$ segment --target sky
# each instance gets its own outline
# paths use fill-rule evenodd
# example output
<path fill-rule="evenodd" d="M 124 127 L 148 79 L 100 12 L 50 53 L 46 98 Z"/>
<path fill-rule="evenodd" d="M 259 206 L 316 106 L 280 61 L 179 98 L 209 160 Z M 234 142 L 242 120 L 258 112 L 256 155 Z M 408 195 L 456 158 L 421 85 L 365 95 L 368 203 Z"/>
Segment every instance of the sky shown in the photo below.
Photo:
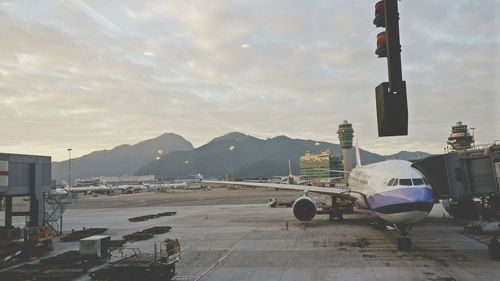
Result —
<path fill-rule="evenodd" d="M 68 159 L 67 148 L 72 148 L 73 158 L 96 150 L 109 149 L 124 143 L 132 144 L 170 132 L 179 134 L 198 146 L 229 132 L 236 131 L 262 138 L 280 135 L 338 143 L 336 131 L 343 120 L 351 122 L 358 136 L 360 147 L 377 153 L 388 154 L 406 150 L 442 153 L 452 126 L 459 120 L 475 128 L 476 143 L 492 143 L 500 134 L 500 0 L 467 1 L 461 0 L 399 0 L 403 77 L 407 84 L 409 111 L 409 135 L 378 138 L 374 87 L 387 80 L 387 62 L 375 55 L 377 33 L 383 30 L 372 25 L 375 1 L 362 0 L 296 1 L 272 0 L 224 1 L 220 0 L 103 1 L 99 0 L 37 1 L 0 1 L 0 152 L 49 155 L 55 160 Z"/>

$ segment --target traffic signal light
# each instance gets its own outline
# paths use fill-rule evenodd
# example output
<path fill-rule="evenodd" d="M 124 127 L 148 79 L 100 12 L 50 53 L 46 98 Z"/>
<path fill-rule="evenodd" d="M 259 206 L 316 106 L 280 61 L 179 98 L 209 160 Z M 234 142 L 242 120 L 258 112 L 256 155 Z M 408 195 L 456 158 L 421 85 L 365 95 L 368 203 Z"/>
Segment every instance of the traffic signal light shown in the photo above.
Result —
<path fill-rule="evenodd" d="M 376 27 L 382 27 L 386 30 L 377 34 L 377 48 L 375 52 L 379 58 L 387 57 L 388 66 L 388 74 L 389 82 L 385 82 L 376 87 L 376 92 L 377 114 L 379 136 L 390 136 L 407 135 L 408 119 L 408 115 L 406 89 L 406 83 L 402 80 L 401 59 L 401 50 L 399 34 L 399 17 L 397 0 L 384 0 L 376 3 L 375 8 L 375 18 L 373 22 Z"/>

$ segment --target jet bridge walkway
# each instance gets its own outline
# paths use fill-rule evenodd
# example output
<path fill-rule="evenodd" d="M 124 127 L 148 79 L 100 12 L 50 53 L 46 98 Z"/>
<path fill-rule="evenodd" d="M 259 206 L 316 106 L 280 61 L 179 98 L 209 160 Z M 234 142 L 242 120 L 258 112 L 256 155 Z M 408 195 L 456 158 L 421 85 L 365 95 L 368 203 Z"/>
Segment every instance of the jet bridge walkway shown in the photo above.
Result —
<path fill-rule="evenodd" d="M 480 207 L 489 209 L 495 216 L 500 216 L 500 142 L 496 140 L 493 144 L 474 146 L 471 150 L 453 151 L 447 154 L 435 155 L 419 160 L 414 161 L 414 166 L 426 175 L 433 187 L 435 198 L 444 200 L 445 208 L 452 214 L 457 211 L 473 217 L 471 211 L 478 204 L 474 202 L 473 198 L 480 199 Z"/>

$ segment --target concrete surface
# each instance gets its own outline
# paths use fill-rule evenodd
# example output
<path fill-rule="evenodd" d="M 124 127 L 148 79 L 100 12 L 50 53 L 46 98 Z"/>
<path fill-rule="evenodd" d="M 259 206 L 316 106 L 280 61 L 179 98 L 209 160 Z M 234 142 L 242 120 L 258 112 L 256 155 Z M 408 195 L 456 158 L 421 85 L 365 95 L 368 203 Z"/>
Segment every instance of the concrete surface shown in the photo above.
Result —
<path fill-rule="evenodd" d="M 397 234 L 375 224 L 370 216 L 360 213 L 345 215 L 344 222 L 329 222 L 326 216 L 318 215 L 311 223 L 302 224 L 294 219 L 291 208 L 269 208 L 264 204 L 269 197 L 284 199 L 299 197 L 299 193 L 268 190 L 214 190 L 209 191 L 182 191 L 171 193 L 147 193 L 128 195 L 81 198 L 77 204 L 65 214 L 64 229 L 68 230 L 86 227 L 107 227 L 112 238 L 117 239 L 126 234 L 153 226 L 169 225 L 173 227 L 172 231 L 149 240 L 126 244 L 126 247 L 138 248 L 144 251 L 153 251 L 153 241 L 160 241 L 167 237 L 180 239 L 182 248 L 182 261 L 178 263 L 176 280 L 250 281 L 352 280 L 500 280 L 500 263 L 489 260 L 485 245 L 465 235 L 462 225 L 451 219 L 442 217 L 444 211 L 440 205 L 435 206 L 430 216 L 412 229 L 413 252 L 396 252 L 395 238 Z M 178 211 L 177 215 L 133 223 L 127 221 L 129 217 L 156 213 L 165 211 Z M 71 243 L 56 242 L 56 253 L 78 248 L 77 242 Z M 288 220 L 290 229 L 285 230 L 285 224 Z M 23 223 L 19 218 L 16 223 Z"/>

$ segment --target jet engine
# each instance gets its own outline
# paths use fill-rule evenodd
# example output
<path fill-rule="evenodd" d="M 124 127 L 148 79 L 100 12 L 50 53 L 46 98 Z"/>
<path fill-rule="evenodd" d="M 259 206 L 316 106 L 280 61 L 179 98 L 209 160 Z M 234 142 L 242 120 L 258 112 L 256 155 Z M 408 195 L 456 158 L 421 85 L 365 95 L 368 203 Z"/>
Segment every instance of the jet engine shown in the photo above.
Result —
<path fill-rule="evenodd" d="M 294 202 L 293 207 L 293 213 L 296 219 L 303 222 L 311 221 L 314 217 L 316 214 L 316 207 L 313 201 L 308 197 L 304 196 L 299 198 Z"/>

